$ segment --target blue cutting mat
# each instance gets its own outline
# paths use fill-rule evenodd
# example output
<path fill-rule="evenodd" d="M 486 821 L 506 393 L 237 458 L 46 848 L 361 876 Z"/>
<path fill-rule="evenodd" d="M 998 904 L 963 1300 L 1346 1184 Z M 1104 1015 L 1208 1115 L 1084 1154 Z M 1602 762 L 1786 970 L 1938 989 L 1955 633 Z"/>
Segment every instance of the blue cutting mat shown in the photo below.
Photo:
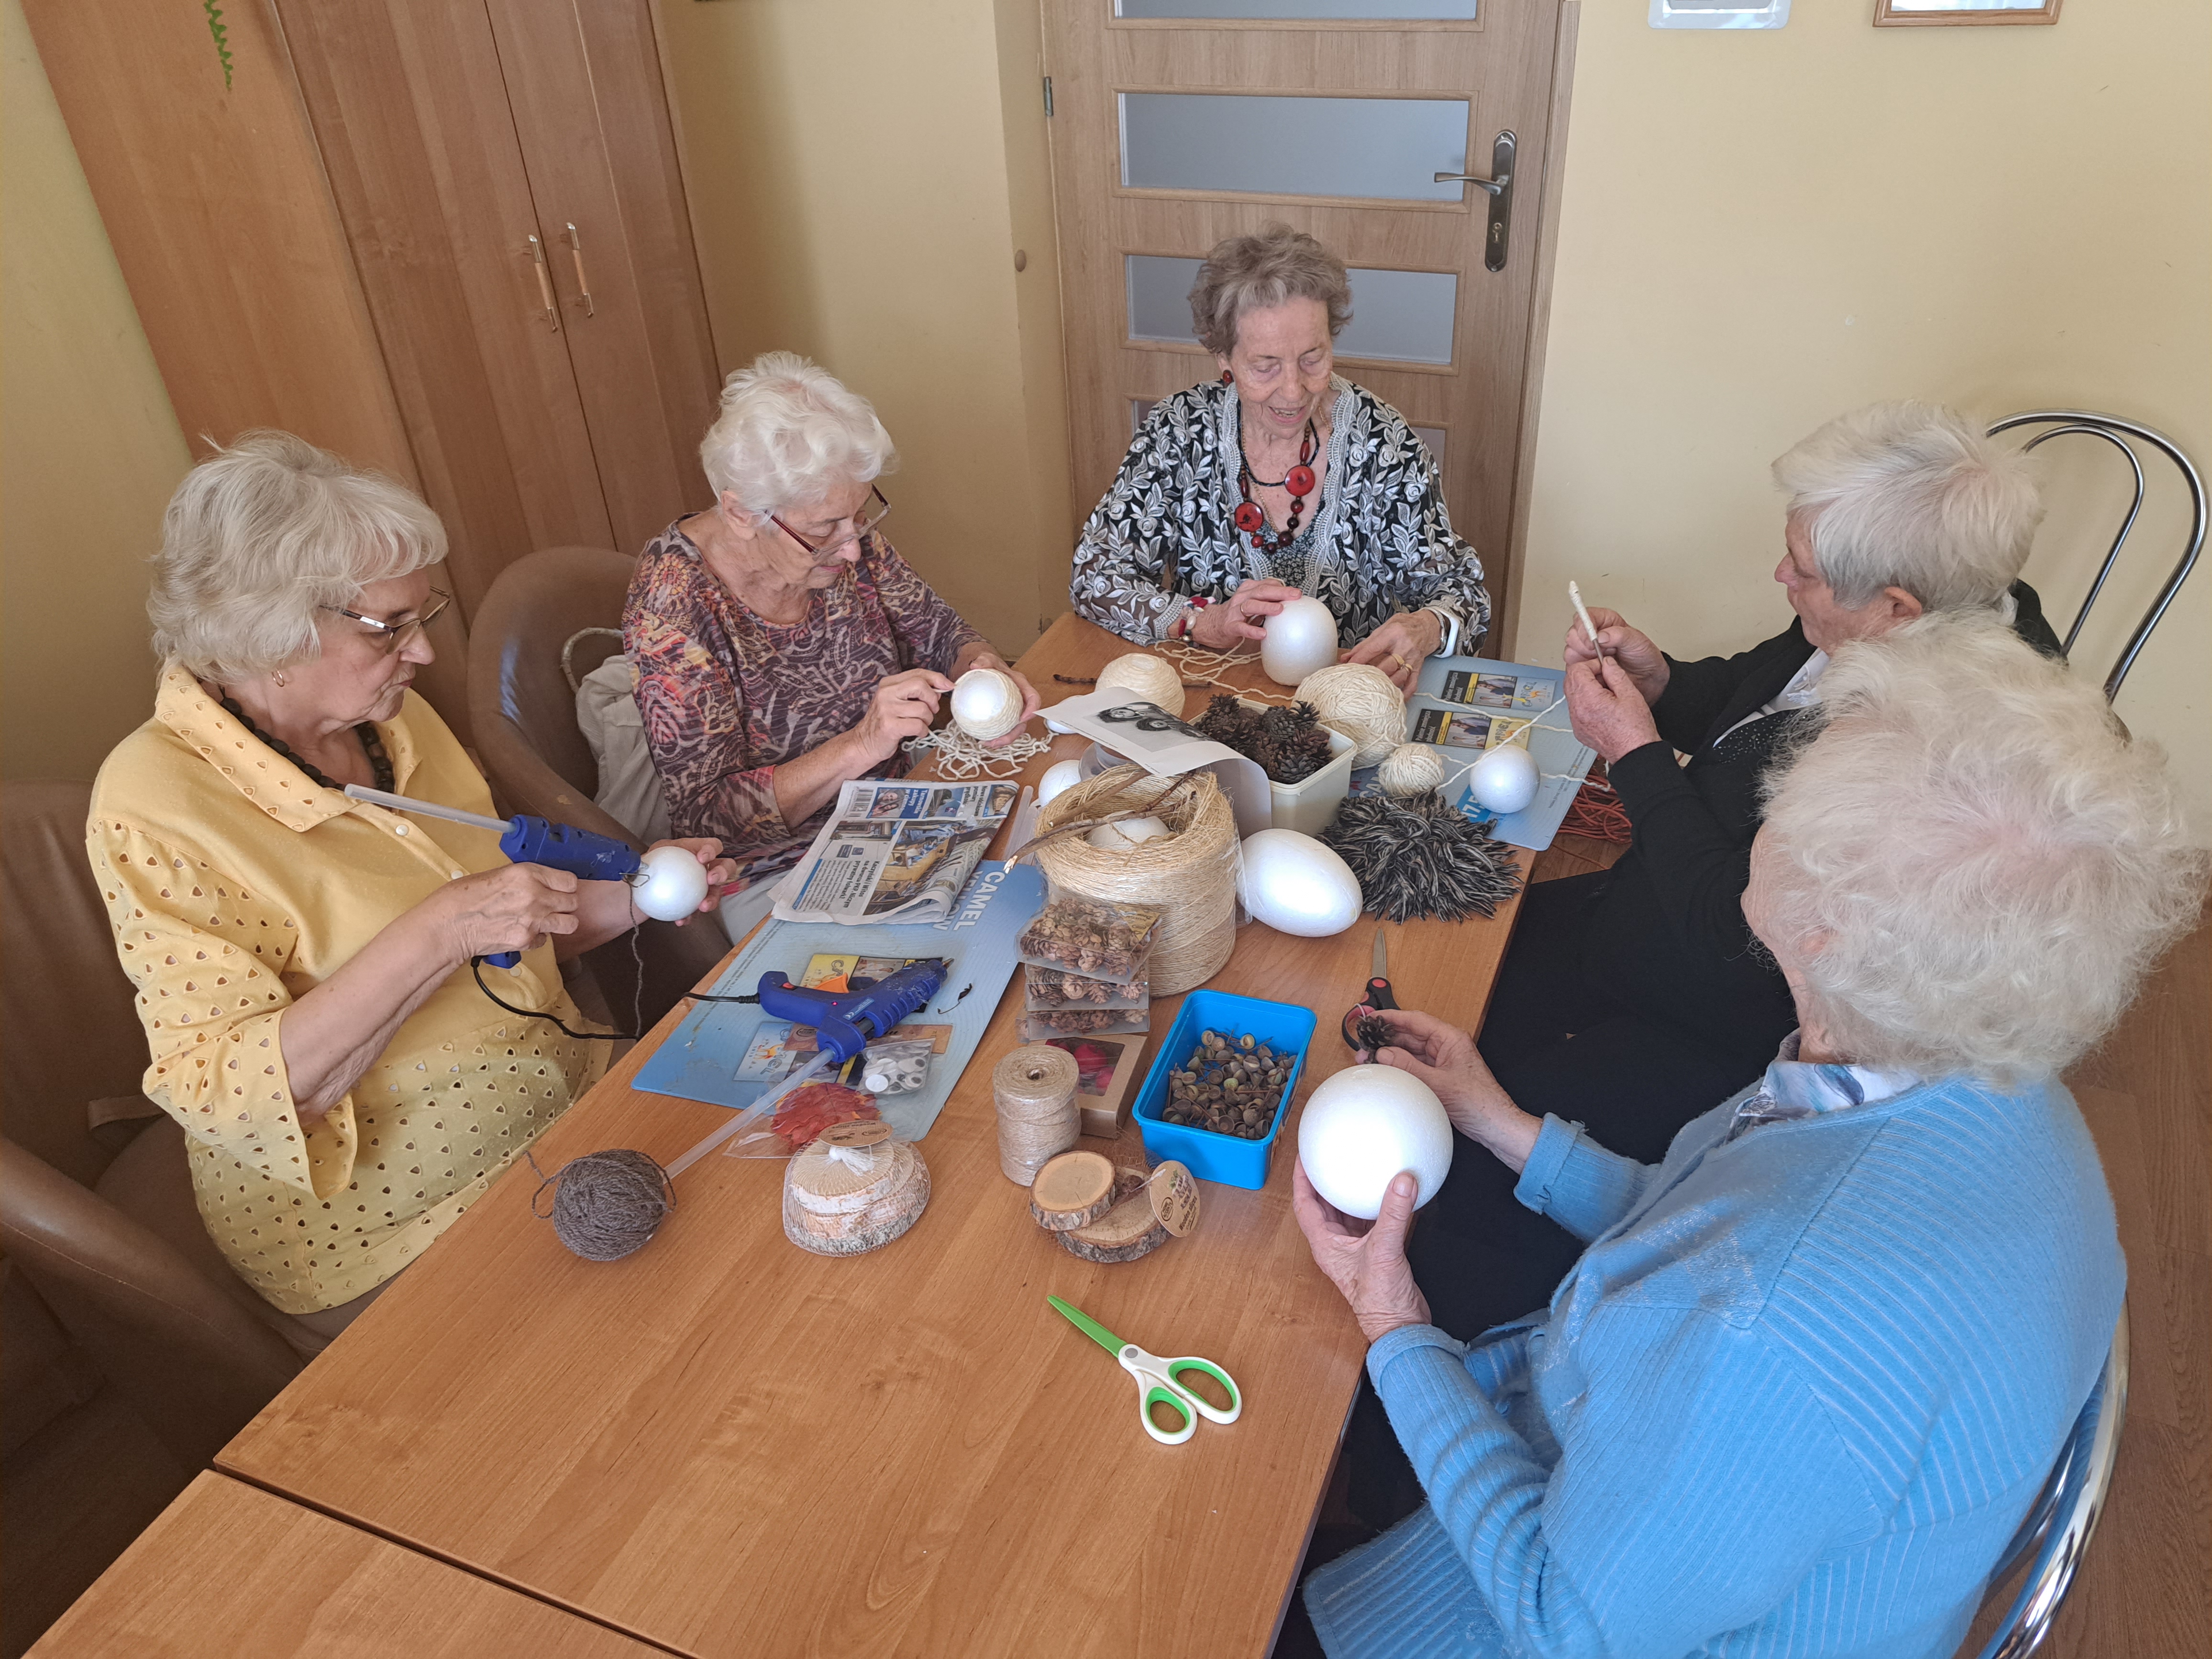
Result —
<path fill-rule="evenodd" d="M 718 995 L 750 993 L 764 972 L 800 973 L 812 956 L 827 954 L 953 958 L 947 979 L 936 998 L 908 1023 L 951 1026 L 947 1052 L 935 1058 L 929 1082 L 920 1091 L 878 1097 L 880 1114 L 899 1135 L 916 1141 L 926 1136 L 984 1034 L 1018 963 L 1013 942 L 1044 903 L 1044 879 L 1033 866 L 986 862 L 977 868 L 954 916 L 939 924 L 870 925 L 767 922 L 711 988 Z M 698 1003 L 640 1071 L 636 1088 L 737 1109 L 750 1105 L 770 1084 L 737 1076 L 762 1025 L 781 1025 L 753 1005 Z"/>

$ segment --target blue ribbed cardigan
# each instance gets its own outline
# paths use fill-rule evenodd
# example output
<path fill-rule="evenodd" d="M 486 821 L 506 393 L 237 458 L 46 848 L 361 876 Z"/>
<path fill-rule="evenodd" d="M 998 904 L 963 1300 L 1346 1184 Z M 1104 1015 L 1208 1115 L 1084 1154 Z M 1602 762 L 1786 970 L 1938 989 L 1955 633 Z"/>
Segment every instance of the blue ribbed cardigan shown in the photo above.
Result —
<path fill-rule="evenodd" d="M 1372 1346 L 1369 1371 L 1431 1501 L 1414 1517 L 1310 1577 L 1306 1602 L 1331 1659 L 1467 1655 L 1948 1659 L 1965 1634 L 1990 1568 L 2036 1494 L 2106 1358 L 2125 1285 L 2112 1208 L 2093 1144 L 2070 1096 L 2054 1081 L 2012 1094 L 1958 1079 L 1841 1112 L 1759 1127 L 1726 1142 L 1735 1099 L 1685 1127 L 1657 1167 L 1613 1156 L 1548 1117 L 1517 1188 L 1519 1199 L 1591 1243 L 1545 1313 L 1462 1345 L 1432 1326 L 1401 1328 Z"/>

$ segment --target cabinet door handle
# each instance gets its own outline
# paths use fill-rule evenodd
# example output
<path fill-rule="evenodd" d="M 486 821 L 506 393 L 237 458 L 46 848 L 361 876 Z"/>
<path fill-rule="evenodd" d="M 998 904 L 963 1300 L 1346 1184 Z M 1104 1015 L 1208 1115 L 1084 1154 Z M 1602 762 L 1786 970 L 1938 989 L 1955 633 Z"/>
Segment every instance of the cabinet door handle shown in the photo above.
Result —
<path fill-rule="evenodd" d="M 576 226 L 571 222 L 566 224 L 566 234 L 571 248 L 579 291 L 579 301 L 587 318 L 594 314 L 593 301 L 580 250 L 580 236 Z"/>
<path fill-rule="evenodd" d="M 554 331 L 559 331 L 558 313 L 550 279 L 550 276 L 540 237 L 532 233 L 528 239 L 542 302 L 544 319 Z"/>

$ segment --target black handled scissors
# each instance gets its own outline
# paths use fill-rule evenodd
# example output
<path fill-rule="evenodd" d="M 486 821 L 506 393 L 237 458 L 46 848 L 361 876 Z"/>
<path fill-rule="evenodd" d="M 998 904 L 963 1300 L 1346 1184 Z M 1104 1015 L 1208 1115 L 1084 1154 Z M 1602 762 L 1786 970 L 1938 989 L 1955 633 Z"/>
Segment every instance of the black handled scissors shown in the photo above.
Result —
<path fill-rule="evenodd" d="M 1398 1008 L 1388 974 L 1388 956 L 1385 928 L 1378 927 L 1374 939 L 1370 976 L 1365 985 L 1361 1002 L 1346 1012 L 1340 1030 L 1347 1046 L 1357 1051 L 1370 1046 L 1358 1040 L 1358 1029 L 1363 1015 L 1381 1010 L 1395 1010 Z"/>

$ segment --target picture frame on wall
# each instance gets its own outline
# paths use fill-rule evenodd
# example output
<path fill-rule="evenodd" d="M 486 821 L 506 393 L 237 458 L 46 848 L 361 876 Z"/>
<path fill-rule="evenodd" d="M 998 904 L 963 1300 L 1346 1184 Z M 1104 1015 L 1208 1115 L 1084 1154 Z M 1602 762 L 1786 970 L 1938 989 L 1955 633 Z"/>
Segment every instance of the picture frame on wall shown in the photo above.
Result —
<path fill-rule="evenodd" d="M 1892 27 L 2056 24 L 2062 0 L 1875 0 L 1874 26 Z"/>

